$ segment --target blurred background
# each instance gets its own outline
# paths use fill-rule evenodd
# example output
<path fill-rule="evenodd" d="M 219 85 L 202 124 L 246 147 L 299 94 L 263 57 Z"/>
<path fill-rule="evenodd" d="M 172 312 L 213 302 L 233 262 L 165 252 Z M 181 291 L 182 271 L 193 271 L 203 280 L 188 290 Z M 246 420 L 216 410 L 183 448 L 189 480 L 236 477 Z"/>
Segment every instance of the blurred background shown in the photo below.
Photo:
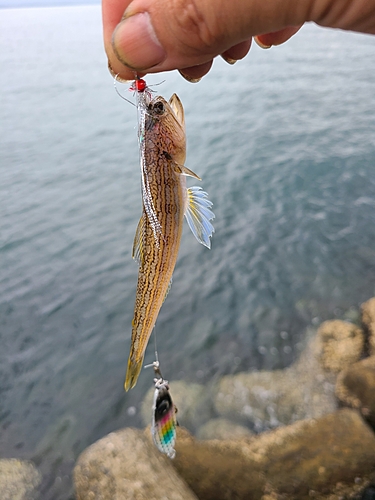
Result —
<path fill-rule="evenodd" d="M 156 325 L 159 358 L 165 378 L 209 385 L 223 374 L 288 367 L 306 345 L 306 331 L 326 319 L 352 319 L 359 304 L 375 294 L 375 37 L 329 30 L 307 25 L 287 44 L 264 52 L 254 45 L 248 57 L 231 68 L 220 59 L 199 85 L 188 84 L 176 73 L 148 77 L 148 85 L 162 82 L 154 90 L 166 97 L 176 91 L 185 106 L 188 143 L 187 166 L 203 178 L 201 184 L 213 202 L 215 232 L 210 251 L 197 243 L 186 225 L 172 287 Z M 0 7 L 31 6 L 0 9 L 1 105 L 0 180 L 0 456 L 32 459 L 43 473 L 43 499 L 65 500 L 72 497 L 71 472 L 79 452 L 106 433 L 125 426 L 141 427 L 140 404 L 152 384 L 153 372 L 144 370 L 135 389 L 125 394 L 123 384 L 129 348 L 138 267 L 131 259 L 132 242 L 141 211 L 140 179 L 135 108 L 118 97 L 108 70 L 102 42 L 100 5 L 67 5 L 39 7 L 43 2 L 0 0 Z M 154 361 L 154 343 L 151 339 L 145 361 Z M 125 84 L 117 87 L 129 99 L 134 99 Z"/>

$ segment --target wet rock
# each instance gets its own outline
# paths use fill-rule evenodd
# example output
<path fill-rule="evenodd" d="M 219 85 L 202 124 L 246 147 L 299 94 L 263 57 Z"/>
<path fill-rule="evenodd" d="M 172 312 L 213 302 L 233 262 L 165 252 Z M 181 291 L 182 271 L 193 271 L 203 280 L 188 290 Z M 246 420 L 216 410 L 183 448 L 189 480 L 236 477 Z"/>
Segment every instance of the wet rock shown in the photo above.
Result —
<path fill-rule="evenodd" d="M 361 305 L 361 315 L 362 323 L 367 335 L 369 352 L 371 355 L 375 355 L 375 296 L 366 302 Z"/>
<path fill-rule="evenodd" d="M 310 339 L 298 360 L 289 368 L 282 370 L 240 373 L 223 377 L 213 388 L 208 389 L 198 384 L 190 384 L 180 381 L 170 383 L 171 393 L 178 410 L 177 420 L 192 432 L 196 432 L 209 420 L 216 416 L 250 428 L 256 432 L 260 432 L 289 424 L 302 419 L 320 417 L 337 409 L 337 402 L 335 394 L 335 385 L 337 374 L 341 369 L 359 360 L 363 349 L 364 335 L 360 328 L 350 323 L 337 320 L 324 322 L 316 333 L 315 329 L 306 333 Z M 145 426 L 150 423 L 154 389 L 152 387 L 144 399 L 141 412 Z"/>
<path fill-rule="evenodd" d="M 372 356 L 350 366 L 350 367 L 340 373 L 337 380 L 336 389 L 337 398 L 345 405 L 359 410 L 365 419 L 375 428 L 375 356 Z"/>
<path fill-rule="evenodd" d="M 270 431 L 255 437 L 245 438 L 240 441 L 226 440 L 198 441 L 188 435 L 180 434 L 176 444 L 177 453 L 173 465 L 198 497 L 207 500 L 222 500 L 232 498 L 239 500 L 280 499 L 309 500 L 313 497 L 320 498 L 356 483 L 359 491 L 365 475 L 375 470 L 375 436 L 355 410 L 343 409 L 315 420 L 311 419 L 297 422 L 289 426 Z"/>
<path fill-rule="evenodd" d="M 172 461 L 158 451 L 151 441 L 149 429 L 147 435 L 142 431 L 135 429 L 127 428 L 110 434 L 93 444 L 80 455 L 74 470 L 74 482 L 77 500 L 166 500 L 198 500 L 179 476 L 171 465 Z"/>
<path fill-rule="evenodd" d="M 170 391 L 174 403 L 178 410 L 177 417 L 179 424 L 187 428 L 193 432 L 210 418 L 211 412 L 210 399 L 203 385 L 192 383 L 188 383 L 181 381 L 174 381 L 169 383 Z M 151 423 L 153 398 L 155 389 L 151 388 L 146 394 L 141 407 L 141 414 L 145 427 Z"/>
<path fill-rule="evenodd" d="M 41 480 L 41 476 L 37 469 L 31 462 L 14 459 L 0 459 L 0 494 L 1 500 L 32 500 L 37 498 L 38 494 L 37 490 Z"/>
<path fill-rule="evenodd" d="M 337 373 L 351 364 L 359 360 L 364 348 L 364 335 L 361 329 L 353 324 L 339 320 L 332 320 L 322 323 L 317 332 L 318 341 L 321 341 L 321 353 L 320 358 L 323 368 L 330 372 Z"/>
<path fill-rule="evenodd" d="M 225 376 L 219 381 L 214 398 L 214 405 L 218 414 L 222 417 L 249 425 L 257 432 L 277 427 L 282 424 L 288 424 L 302 419 L 319 417 L 335 410 L 337 406 L 334 390 L 335 376 L 324 371 L 319 361 L 319 357 L 321 353 L 321 344 L 313 336 L 297 362 L 288 369 L 282 370 L 241 373 L 231 376 Z"/>
<path fill-rule="evenodd" d="M 249 425 L 257 432 L 276 427 L 281 424 L 287 424 L 300 416 L 297 406 L 303 396 L 298 386 L 294 385 L 287 371 L 277 370 L 272 372 L 267 371 L 248 373 L 242 373 L 232 376 L 225 376 L 219 381 L 217 393 L 214 397 L 215 408 L 219 416 Z"/>
<path fill-rule="evenodd" d="M 264 479 L 260 465 L 246 459 L 246 455 L 243 451 L 254 438 L 245 438 L 239 441 L 227 440 L 198 441 L 182 428 L 176 441 L 176 457 L 173 462 L 173 466 L 195 493 L 199 499 L 210 500 L 232 499 L 260 500 L 264 485 Z"/>
<path fill-rule="evenodd" d="M 325 493 L 314 490 L 309 490 L 309 496 L 315 500 L 375 500 L 371 495 L 373 494 L 371 486 L 373 480 L 374 474 L 370 474 L 362 477 L 356 477 L 353 481 L 344 483 L 343 482 L 339 482 L 332 486 L 332 488 L 325 490 Z M 270 490 L 267 494 L 262 497 L 261 500 L 300 500 L 298 499 L 292 498 L 288 495 L 278 494 L 274 491 Z"/>
<path fill-rule="evenodd" d="M 240 439 L 246 436 L 251 436 L 252 434 L 249 428 L 242 425 L 236 424 L 231 421 L 227 419 L 219 418 L 209 420 L 206 424 L 199 428 L 197 434 L 197 438 L 202 440 L 209 439 Z"/>

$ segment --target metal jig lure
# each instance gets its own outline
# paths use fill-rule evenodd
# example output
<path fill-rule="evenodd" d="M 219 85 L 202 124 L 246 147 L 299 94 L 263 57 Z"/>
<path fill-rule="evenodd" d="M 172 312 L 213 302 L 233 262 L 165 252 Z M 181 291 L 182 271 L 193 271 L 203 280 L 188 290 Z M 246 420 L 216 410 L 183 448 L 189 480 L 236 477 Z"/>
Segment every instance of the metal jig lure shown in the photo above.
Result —
<path fill-rule="evenodd" d="M 151 432 L 155 444 L 159 451 L 166 454 L 169 458 L 174 459 L 176 452 L 174 448 L 176 438 L 176 432 L 177 422 L 176 415 L 177 409 L 174 404 L 170 395 L 168 381 L 163 379 L 159 366 L 159 361 L 156 361 L 152 364 L 155 376 L 154 380 L 155 388 L 152 411 L 153 411 L 152 418 Z"/>

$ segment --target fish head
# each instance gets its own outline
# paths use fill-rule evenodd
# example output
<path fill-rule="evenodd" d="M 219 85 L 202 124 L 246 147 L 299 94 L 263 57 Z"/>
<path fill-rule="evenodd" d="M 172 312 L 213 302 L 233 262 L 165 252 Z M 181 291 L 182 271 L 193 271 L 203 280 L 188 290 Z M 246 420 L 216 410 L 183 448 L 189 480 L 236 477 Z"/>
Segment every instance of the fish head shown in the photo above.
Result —
<path fill-rule="evenodd" d="M 147 107 L 146 128 L 149 134 L 157 134 L 162 141 L 165 150 L 177 163 L 182 164 L 185 162 L 186 150 L 186 145 L 185 122 L 183 105 L 177 95 L 173 94 L 167 102 L 162 96 L 157 96 L 150 101 Z"/>

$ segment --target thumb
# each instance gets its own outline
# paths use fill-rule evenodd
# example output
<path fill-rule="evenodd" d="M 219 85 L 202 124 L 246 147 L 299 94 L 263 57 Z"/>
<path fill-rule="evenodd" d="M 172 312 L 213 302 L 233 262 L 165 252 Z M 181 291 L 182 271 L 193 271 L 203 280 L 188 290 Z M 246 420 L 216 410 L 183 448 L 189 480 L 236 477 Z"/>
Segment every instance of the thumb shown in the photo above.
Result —
<path fill-rule="evenodd" d="M 249 39 L 254 35 L 261 33 L 275 32 L 288 26 L 303 24 L 306 14 L 298 4 L 306 5 L 307 2 L 297 2 L 297 5 L 281 0 L 215 0 L 133 0 L 126 9 L 122 20 L 113 32 L 111 51 L 118 61 L 110 60 L 110 64 L 119 69 L 118 62 L 139 72 L 155 72 L 187 68 L 195 66 L 207 66 L 207 72 L 213 58 L 220 54 L 226 54 L 230 60 L 244 57 L 250 47 Z M 286 6 L 293 5 L 288 13 Z M 233 47 L 238 49 L 230 51 Z M 121 76 L 126 76 L 121 72 Z"/>

